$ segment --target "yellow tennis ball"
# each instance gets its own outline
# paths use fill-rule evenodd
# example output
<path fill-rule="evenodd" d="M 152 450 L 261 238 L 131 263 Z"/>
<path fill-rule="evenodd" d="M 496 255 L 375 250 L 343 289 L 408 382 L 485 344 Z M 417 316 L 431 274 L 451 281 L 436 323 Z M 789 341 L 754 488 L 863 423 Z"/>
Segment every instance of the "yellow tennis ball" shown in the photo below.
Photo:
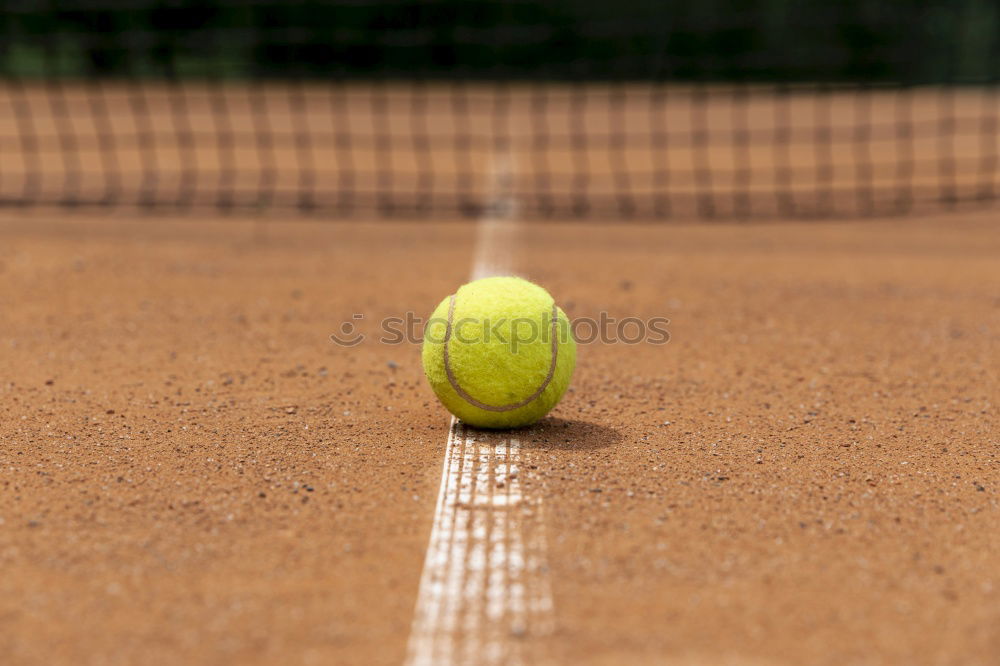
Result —
<path fill-rule="evenodd" d="M 434 392 L 451 413 L 469 425 L 485 428 L 510 428 L 531 424 L 543 417 L 559 402 L 569 385 L 576 363 L 576 347 L 568 318 L 545 289 L 518 277 L 490 277 L 467 283 L 440 303 L 425 326 L 422 353 L 423 368 Z"/>

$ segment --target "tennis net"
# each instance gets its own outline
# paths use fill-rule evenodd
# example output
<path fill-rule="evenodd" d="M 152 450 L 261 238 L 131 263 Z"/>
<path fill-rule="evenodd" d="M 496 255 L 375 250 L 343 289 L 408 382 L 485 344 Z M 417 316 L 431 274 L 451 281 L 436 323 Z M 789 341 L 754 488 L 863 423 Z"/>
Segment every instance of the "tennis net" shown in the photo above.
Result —
<path fill-rule="evenodd" d="M 2 0 L 0 18 L 0 206 L 268 209 L 332 216 L 479 215 L 500 200 L 514 202 L 520 215 L 555 218 L 781 218 L 901 214 L 938 208 L 995 205 L 1000 195 L 1000 9 L 985 1 L 922 3 L 919 11 L 901 2 L 637 2 L 492 2 L 352 0 L 348 2 L 189 0 Z"/>

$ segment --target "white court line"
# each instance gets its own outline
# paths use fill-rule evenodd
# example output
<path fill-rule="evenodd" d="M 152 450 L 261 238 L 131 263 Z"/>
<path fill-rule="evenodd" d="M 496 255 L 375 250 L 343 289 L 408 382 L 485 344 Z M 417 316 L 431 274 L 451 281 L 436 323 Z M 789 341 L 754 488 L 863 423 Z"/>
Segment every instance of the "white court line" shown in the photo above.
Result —
<path fill-rule="evenodd" d="M 446 446 L 441 484 L 407 651 L 406 666 L 522 666 L 533 662 L 528 640 L 552 631 L 553 605 L 549 581 L 541 497 L 534 497 L 525 481 L 519 440 L 507 433 L 471 430 L 453 418 Z M 511 272 L 518 224 L 510 218 L 516 213 L 511 191 L 511 163 L 501 159 L 495 166 L 489 215 L 479 222 L 472 279 Z"/>

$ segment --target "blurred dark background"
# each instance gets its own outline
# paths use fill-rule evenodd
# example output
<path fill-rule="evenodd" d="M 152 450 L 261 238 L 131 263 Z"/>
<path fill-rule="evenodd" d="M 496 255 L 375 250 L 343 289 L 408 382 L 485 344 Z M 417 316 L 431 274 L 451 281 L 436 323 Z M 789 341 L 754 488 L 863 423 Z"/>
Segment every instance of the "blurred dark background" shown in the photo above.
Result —
<path fill-rule="evenodd" d="M 366 78 L 427 78 L 787 81 L 938 83 L 989 82 L 1000 78 L 1000 0 L 824 0 L 513 0 L 485 2 L 472 0 L 389 1 L 231 0 L 0 0 L 0 77 L 51 77 Z"/>

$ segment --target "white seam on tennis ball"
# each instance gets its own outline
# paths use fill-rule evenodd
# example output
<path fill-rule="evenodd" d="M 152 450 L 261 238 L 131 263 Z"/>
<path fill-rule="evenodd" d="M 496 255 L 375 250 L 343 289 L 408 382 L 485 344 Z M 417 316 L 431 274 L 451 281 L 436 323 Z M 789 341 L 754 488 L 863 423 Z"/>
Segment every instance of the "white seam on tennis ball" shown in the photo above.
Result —
<path fill-rule="evenodd" d="M 553 378 L 557 367 L 558 357 L 558 309 L 556 305 L 552 305 L 551 344 L 551 357 L 550 364 L 546 377 L 536 391 L 526 398 L 517 402 L 504 405 L 491 405 L 478 400 L 470 395 L 461 387 L 450 366 L 449 342 L 451 337 L 452 323 L 457 295 L 453 293 L 450 297 L 443 348 L 444 364 L 445 371 L 450 384 L 460 398 L 472 405 L 486 411 L 501 413 L 518 409 L 529 404 L 538 398 L 548 386 Z"/>

